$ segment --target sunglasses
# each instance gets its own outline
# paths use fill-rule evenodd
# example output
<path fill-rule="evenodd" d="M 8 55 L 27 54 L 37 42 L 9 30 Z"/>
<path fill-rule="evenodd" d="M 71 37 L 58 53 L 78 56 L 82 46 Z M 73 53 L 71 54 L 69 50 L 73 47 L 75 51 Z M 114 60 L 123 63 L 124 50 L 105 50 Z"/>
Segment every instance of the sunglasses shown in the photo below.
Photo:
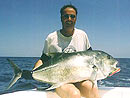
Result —
<path fill-rule="evenodd" d="M 62 16 L 66 19 L 68 19 L 70 16 L 73 20 L 76 16 L 72 14 L 66 14 Z"/>

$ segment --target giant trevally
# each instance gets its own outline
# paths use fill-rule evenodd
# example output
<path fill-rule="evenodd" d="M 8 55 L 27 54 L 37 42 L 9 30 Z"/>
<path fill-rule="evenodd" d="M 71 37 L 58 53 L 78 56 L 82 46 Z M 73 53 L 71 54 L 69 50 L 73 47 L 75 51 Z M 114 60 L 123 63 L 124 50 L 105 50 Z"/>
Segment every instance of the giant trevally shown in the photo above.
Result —
<path fill-rule="evenodd" d="M 14 70 L 15 75 L 8 87 L 8 89 L 20 78 L 22 77 L 29 78 L 32 76 L 32 78 L 38 81 L 51 84 L 52 86 L 46 90 L 56 89 L 55 88 L 59 87 L 64 84 L 69 83 L 73 83 L 82 81 L 90 79 L 88 80 L 92 81 L 99 80 L 106 78 L 116 72 L 120 70 L 120 69 L 116 67 L 118 61 L 115 59 L 110 55 L 105 52 L 97 50 L 87 50 L 89 51 L 84 51 L 69 53 L 52 53 L 53 57 L 51 58 L 42 65 L 34 70 L 30 71 L 24 70 L 26 71 L 23 71 L 15 64 L 10 60 L 8 59 Z M 27 73 L 31 72 L 30 73 L 30 74 Z"/>

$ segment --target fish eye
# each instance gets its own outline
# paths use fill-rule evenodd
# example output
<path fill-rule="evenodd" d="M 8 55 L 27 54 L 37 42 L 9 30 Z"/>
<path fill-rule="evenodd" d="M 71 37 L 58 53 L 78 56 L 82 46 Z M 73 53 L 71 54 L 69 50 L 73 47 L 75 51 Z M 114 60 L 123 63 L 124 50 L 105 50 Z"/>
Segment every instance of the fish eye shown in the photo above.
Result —
<path fill-rule="evenodd" d="M 109 59 L 111 59 L 111 56 L 109 55 L 106 57 Z"/>

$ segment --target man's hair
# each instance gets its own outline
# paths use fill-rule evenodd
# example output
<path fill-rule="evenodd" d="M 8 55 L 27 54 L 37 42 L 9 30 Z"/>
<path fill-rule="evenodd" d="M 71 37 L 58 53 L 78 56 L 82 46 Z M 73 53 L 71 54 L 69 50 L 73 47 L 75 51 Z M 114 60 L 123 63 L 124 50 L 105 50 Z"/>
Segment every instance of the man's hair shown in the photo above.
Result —
<path fill-rule="evenodd" d="M 61 17 L 64 11 L 64 9 L 68 8 L 66 7 L 73 8 L 76 12 L 76 16 L 78 12 L 77 13 L 77 9 L 74 5 L 70 4 L 68 5 L 64 5 L 61 9 L 60 11 L 61 15 Z"/>

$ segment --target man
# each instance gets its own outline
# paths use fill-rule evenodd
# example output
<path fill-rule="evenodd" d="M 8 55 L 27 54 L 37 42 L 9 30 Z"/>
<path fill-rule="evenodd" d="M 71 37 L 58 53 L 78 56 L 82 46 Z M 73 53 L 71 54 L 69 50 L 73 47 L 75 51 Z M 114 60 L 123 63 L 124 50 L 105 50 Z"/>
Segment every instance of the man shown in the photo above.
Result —
<path fill-rule="evenodd" d="M 45 54 L 48 55 L 49 53 L 62 52 L 68 53 L 69 52 L 83 51 L 91 49 L 89 41 L 86 33 L 83 31 L 75 28 L 75 25 L 77 17 L 77 9 L 72 5 L 66 5 L 62 7 L 60 11 L 61 15 L 62 29 L 60 30 L 58 30 L 48 35 L 48 37 L 46 38 L 44 47 L 42 57 L 41 55 L 40 61 L 39 59 L 35 65 L 34 69 L 38 67 L 43 64 L 43 63 L 49 59 Z M 81 95 L 87 98 L 99 98 L 98 89 L 96 83 L 93 87 L 92 85 L 94 84 L 90 81 L 86 80 L 87 81 L 84 81 L 72 84 L 67 84 L 60 86 L 62 87 L 56 88 L 56 93 L 62 98 L 80 98 L 81 96 Z"/>

